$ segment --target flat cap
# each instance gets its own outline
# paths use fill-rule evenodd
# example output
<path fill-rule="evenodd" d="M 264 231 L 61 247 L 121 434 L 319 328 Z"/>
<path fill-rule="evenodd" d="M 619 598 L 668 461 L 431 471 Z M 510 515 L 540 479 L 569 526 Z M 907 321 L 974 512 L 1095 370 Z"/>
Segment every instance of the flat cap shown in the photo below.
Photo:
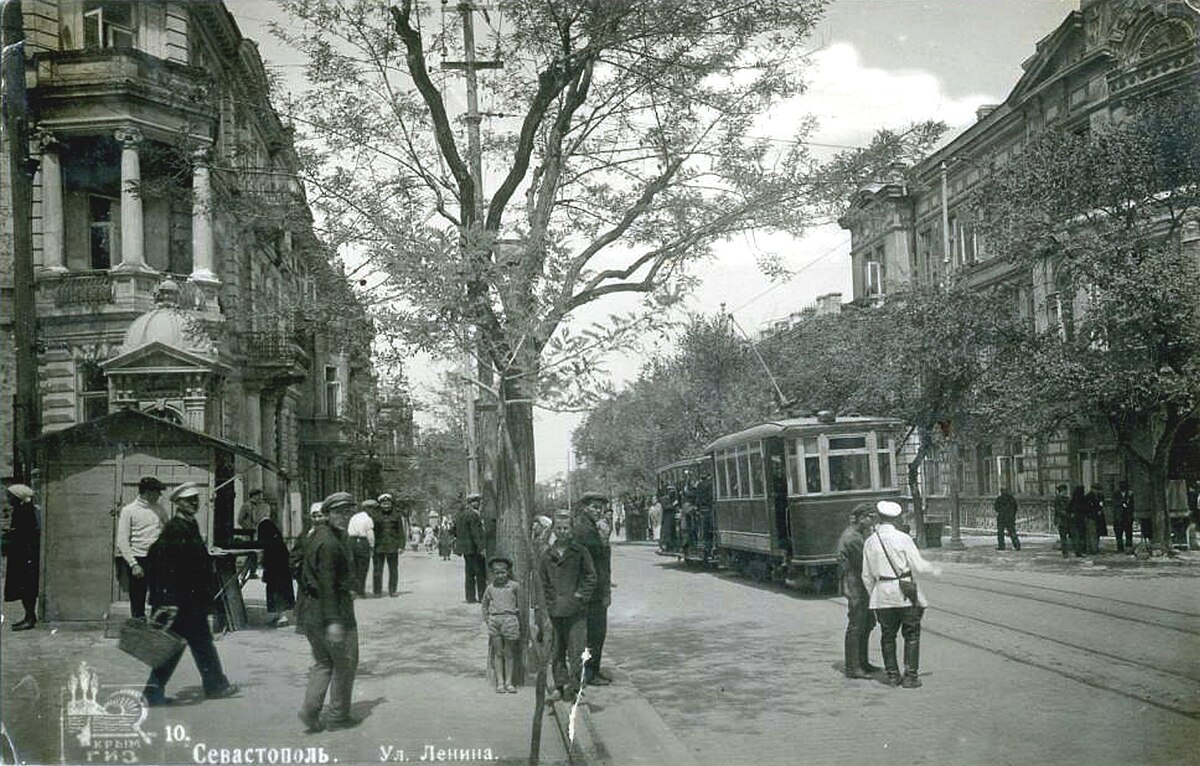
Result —
<path fill-rule="evenodd" d="M 146 476 L 139 479 L 138 488 L 138 492 L 155 491 L 161 492 L 166 489 L 166 485 L 155 476 Z"/>
<path fill-rule="evenodd" d="M 7 487 L 7 492 L 23 502 L 30 502 L 34 496 L 33 490 L 28 486 L 24 484 L 12 484 Z"/>
<path fill-rule="evenodd" d="M 170 502 L 174 503 L 182 499 L 197 497 L 201 494 L 202 486 L 196 482 L 186 482 L 179 485 L 169 494 L 168 499 Z"/>
<path fill-rule="evenodd" d="M 472 492 L 465 497 L 466 501 L 477 500 L 483 499 L 481 493 L 476 492 Z"/>
<path fill-rule="evenodd" d="M 370 499 L 366 499 L 360 503 L 359 507 L 363 510 L 367 510 L 376 508 L 380 505 L 376 500 Z"/>
<path fill-rule="evenodd" d="M 854 506 L 851 512 L 852 519 L 860 519 L 865 516 L 875 514 L 877 511 L 877 505 L 869 502 L 862 502 Z"/>
<path fill-rule="evenodd" d="M 344 492 L 337 492 L 326 497 L 322 503 L 322 510 L 327 514 L 336 511 L 352 511 L 355 505 L 353 497 L 350 493 Z"/>
<path fill-rule="evenodd" d="M 876 504 L 876 509 L 882 516 L 892 518 L 901 516 L 903 510 L 900 504 L 893 501 L 882 500 Z"/>

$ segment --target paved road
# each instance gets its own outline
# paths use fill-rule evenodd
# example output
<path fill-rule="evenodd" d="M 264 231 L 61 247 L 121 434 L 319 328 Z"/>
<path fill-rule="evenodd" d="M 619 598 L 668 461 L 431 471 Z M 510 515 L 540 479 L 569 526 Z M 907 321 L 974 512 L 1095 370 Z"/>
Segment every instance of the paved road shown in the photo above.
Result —
<path fill-rule="evenodd" d="M 617 546 L 614 563 L 614 599 L 607 656 L 620 665 L 702 764 L 864 763 L 881 756 L 893 763 L 1107 764 L 1196 762 L 1200 730 L 1200 615 L 1197 568 L 1145 571 L 1049 561 L 1036 567 L 1016 559 L 989 565 L 946 563 L 944 578 L 928 585 L 933 608 L 926 614 L 922 646 L 922 690 L 892 689 L 871 681 L 849 681 L 840 675 L 844 604 L 840 599 L 800 595 L 719 573 L 689 570 L 643 546 Z M 878 662 L 878 632 L 872 636 L 872 660 Z"/>

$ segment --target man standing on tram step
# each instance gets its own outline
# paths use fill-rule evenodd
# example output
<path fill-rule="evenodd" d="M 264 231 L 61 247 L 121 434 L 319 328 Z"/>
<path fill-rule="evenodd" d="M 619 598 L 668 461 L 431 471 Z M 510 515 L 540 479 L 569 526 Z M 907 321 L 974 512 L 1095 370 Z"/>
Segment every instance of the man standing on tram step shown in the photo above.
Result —
<path fill-rule="evenodd" d="M 138 485 L 138 497 L 120 510 L 117 525 L 116 543 L 122 574 L 127 577 L 131 617 L 144 620 L 147 591 L 147 579 L 148 555 L 151 547 L 157 540 L 163 530 L 165 513 L 159 504 L 159 499 L 165 486 L 157 477 L 147 476 L 140 479 Z"/>
<path fill-rule="evenodd" d="M 608 500 L 607 496 L 598 492 L 585 492 L 581 497 L 582 510 L 576 517 L 573 536 L 588 552 L 592 559 L 596 575 L 596 585 L 589 600 L 586 604 L 587 644 L 590 656 L 585 666 L 585 680 L 588 685 L 604 686 L 612 683 L 612 678 L 601 671 L 602 654 L 607 632 L 607 614 L 611 599 L 611 551 L 606 532 L 602 525 Z"/>
<path fill-rule="evenodd" d="M 919 669 L 920 622 L 928 603 L 913 573 L 926 571 L 939 576 L 942 570 L 923 559 L 912 538 L 894 527 L 902 512 L 901 505 L 892 501 L 879 501 L 875 506 L 881 518 L 875 532 L 867 537 L 864 546 L 862 582 L 870 594 L 870 607 L 875 611 L 881 632 L 881 648 L 886 674 L 886 685 L 920 688 Z M 897 657 L 896 636 L 901 631 L 904 638 L 904 674 L 901 678 Z M 905 596 L 900 583 L 903 578 L 917 585 L 914 597 Z"/>
<path fill-rule="evenodd" d="M 851 522 L 842 533 L 838 541 L 837 552 L 841 581 L 841 590 L 847 601 L 847 624 L 844 640 L 844 672 L 847 678 L 856 679 L 869 678 L 871 673 L 880 670 L 868 662 L 869 635 L 877 622 L 869 604 L 870 595 L 864 585 L 862 575 L 864 540 L 872 532 L 876 518 L 875 503 L 865 502 L 855 506 L 851 515 Z"/>
<path fill-rule="evenodd" d="M 486 547 L 485 530 L 480 510 L 482 497 L 479 493 L 472 493 L 467 496 L 465 509 L 459 512 L 455 520 L 458 551 L 465 561 L 465 599 L 467 603 L 479 603 L 487 586 L 487 576 L 485 555 Z"/>
<path fill-rule="evenodd" d="M 217 593 L 211 559 L 196 520 L 202 487 L 194 481 L 178 485 L 169 497 L 176 513 L 166 524 L 148 554 L 149 592 L 153 620 L 169 619 L 171 630 L 186 640 L 202 680 L 205 697 L 211 699 L 233 696 L 239 690 L 224 675 L 208 621 Z M 151 706 L 171 704 L 172 700 L 164 693 L 182 655 L 181 651 L 164 664 L 152 670 L 144 689 L 144 697 Z"/>
<path fill-rule="evenodd" d="M 1016 522 L 1018 507 L 1017 501 L 1008 488 L 1002 488 L 994 503 L 994 509 L 996 516 L 997 542 L 997 550 L 1005 551 L 1005 533 L 1011 537 L 1013 550 L 1020 551 L 1021 547 L 1016 530 Z"/>
<path fill-rule="evenodd" d="M 353 685 L 358 663 L 358 647 L 353 590 L 355 586 L 353 564 L 346 541 L 345 530 L 356 505 L 350 493 L 340 492 L 329 496 L 311 516 L 313 528 L 303 547 L 303 561 L 300 574 L 299 626 L 309 642 L 313 657 L 300 718 L 308 733 L 349 728 L 359 723 L 350 717 Z M 326 721 L 322 722 L 320 715 L 327 692 L 329 699 Z"/>
<path fill-rule="evenodd" d="M 349 537 L 350 547 L 354 568 L 353 573 L 354 592 L 360 596 L 366 596 L 366 577 L 371 564 L 372 552 L 375 543 L 374 520 L 372 514 L 376 512 L 378 504 L 375 500 L 367 499 L 362 502 L 358 511 L 350 517 L 346 530 Z"/>

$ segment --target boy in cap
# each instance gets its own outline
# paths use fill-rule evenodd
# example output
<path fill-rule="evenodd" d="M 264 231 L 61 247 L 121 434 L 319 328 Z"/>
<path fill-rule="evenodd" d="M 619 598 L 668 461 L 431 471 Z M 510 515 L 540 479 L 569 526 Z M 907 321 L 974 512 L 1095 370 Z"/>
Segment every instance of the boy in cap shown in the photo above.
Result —
<path fill-rule="evenodd" d="M 910 536 L 895 527 L 903 510 L 897 502 L 880 500 L 875 506 L 881 520 L 874 533 L 867 537 L 864 544 L 862 571 L 863 583 L 870 595 L 869 604 L 875 612 L 881 631 L 881 649 L 889 686 L 920 687 L 919 664 L 920 623 L 927 603 L 913 572 L 929 572 L 938 576 L 942 570 L 924 559 Z M 896 636 L 901 631 L 904 638 L 904 675 L 901 679 L 897 657 Z M 901 581 L 912 582 L 913 594 L 906 593 Z"/>
<path fill-rule="evenodd" d="M 162 533 L 164 512 L 159 504 L 159 499 L 165 486 L 157 477 L 148 476 L 140 479 L 138 486 L 139 496 L 121 509 L 118 519 L 116 545 L 130 598 L 130 613 L 133 618 L 144 619 L 147 590 L 146 570 L 149 550 Z"/>
<path fill-rule="evenodd" d="M 186 640 L 201 677 L 205 695 L 209 699 L 228 697 L 237 693 L 239 687 L 230 683 L 223 672 L 208 622 L 208 615 L 214 600 L 213 571 L 209 553 L 195 517 L 199 509 L 201 486 L 193 481 L 179 486 L 169 496 L 175 512 L 150 550 L 150 598 L 155 620 L 171 620 L 170 629 Z M 169 704 L 171 700 L 165 695 L 166 687 L 181 657 L 182 652 L 163 665 L 153 669 L 146 683 L 144 694 L 149 705 Z"/>
<path fill-rule="evenodd" d="M 497 557 L 488 562 L 492 580 L 485 590 L 481 601 L 483 618 L 489 633 L 489 663 L 496 673 L 496 693 L 516 693 L 517 689 L 513 683 L 514 660 L 519 646 L 520 631 L 518 615 L 519 588 L 516 582 L 511 579 L 512 563 L 510 559 Z"/>

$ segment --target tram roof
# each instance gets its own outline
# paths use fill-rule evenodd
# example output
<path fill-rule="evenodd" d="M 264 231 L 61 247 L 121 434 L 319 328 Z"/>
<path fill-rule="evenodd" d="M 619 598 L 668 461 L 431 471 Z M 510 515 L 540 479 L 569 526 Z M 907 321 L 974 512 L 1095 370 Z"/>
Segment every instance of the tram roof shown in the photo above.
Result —
<path fill-rule="evenodd" d="M 703 463 L 708 460 L 707 455 L 702 454 L 691 457 L 682 459 L 662 467 L 656 469 L 656 474 L 661 472 L 678 468 L 684 468 L 694 466 Z"/>
<path fill-rule="evenodd" d="M 903 422 L 893 418 L 865 416 L 838 416 L 835 420 L 829 421 L 814 417 L 788 418 L 755 425 L 737 432 L 720 437 L 704 449 L 708 453 L 775 436 L 821 433 L 833 433 L 871 428 L 899 428 Z"/>

